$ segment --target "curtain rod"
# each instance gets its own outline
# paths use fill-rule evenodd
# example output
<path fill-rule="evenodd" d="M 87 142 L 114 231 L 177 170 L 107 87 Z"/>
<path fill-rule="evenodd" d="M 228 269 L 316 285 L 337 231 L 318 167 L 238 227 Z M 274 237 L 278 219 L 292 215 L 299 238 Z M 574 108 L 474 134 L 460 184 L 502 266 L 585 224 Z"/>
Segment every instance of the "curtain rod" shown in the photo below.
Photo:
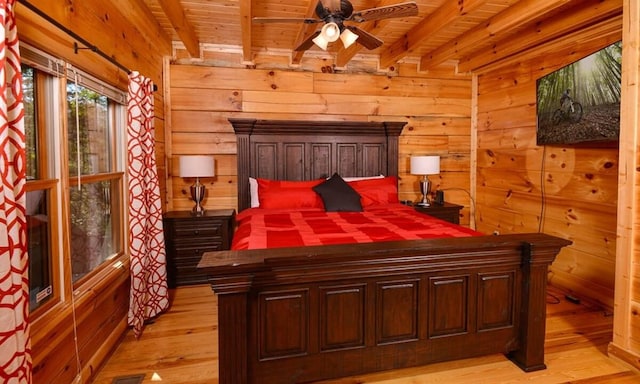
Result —
<path fill-rule="evenodd" d="M 79 48 L 77 43 L 74 43 L 74 52 L 77 54 L 78 49 L 89 49 L 96 53 L 128 74 L 133 72 L 125 66 L 121 64 L 113 58 L 102 51 L 96 46 L 92 44 L 71 30 L 67 28 L 40 10 L 32 4 L 25 0 L 19 0 L 19 2 L 23 4 L 32 11 L 34 12 L 76 40 L 87 48 Z"/>

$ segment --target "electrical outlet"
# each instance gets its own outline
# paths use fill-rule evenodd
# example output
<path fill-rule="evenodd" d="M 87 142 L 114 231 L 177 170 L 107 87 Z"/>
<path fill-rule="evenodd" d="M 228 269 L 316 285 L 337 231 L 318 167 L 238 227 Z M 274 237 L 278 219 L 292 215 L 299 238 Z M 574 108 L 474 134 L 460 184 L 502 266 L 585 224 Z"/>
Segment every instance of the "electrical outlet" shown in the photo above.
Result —
<path fill-rule="evenodd" d="M 498 230 L 494 230 L 493 233 L 493 235 L 500 235 L 500 232 Z"/>

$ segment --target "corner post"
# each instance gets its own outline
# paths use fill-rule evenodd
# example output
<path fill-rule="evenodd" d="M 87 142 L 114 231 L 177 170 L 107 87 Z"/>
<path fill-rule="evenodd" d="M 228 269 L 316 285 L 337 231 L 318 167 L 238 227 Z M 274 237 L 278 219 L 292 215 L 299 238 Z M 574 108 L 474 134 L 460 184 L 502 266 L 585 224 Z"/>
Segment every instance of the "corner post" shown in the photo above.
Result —
<path fill-rule="evenodd" d="M 248 370 L 247 364 L 248 348 L 248 330 L 247 326 L 248 312 L 248 293 L 252 283 L 252 276 L 240 276 L 213 278 L 209 279 L 213 291 L 217 294 L 218 308 L 218 332 L 219 384 L 248 384 L 247 374 Z"/>
<path fill-rule="evenodd" d="M 547 369 L 544 360 L 544 348 L 546 325 L 546 295 L 548 267 L 555 258 L 558 248 L 536 248 L 530 243 L 523 243 L 522 248 L 523 267 L 522 286 L 522 297 L 520 311 L 520 322 L 518 340 L 519 348 L 509 354 L 509 358 L 525 372 Z"/>

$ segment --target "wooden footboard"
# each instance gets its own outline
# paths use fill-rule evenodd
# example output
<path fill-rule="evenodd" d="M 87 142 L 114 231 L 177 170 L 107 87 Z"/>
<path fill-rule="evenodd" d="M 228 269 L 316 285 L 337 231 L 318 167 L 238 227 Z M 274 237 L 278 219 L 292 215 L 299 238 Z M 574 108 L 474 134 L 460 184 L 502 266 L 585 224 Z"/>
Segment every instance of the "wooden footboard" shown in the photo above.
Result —
<path fill-rule="evenodd" d="M 218 295 L 220 384 L 263 383 L 300 383 L 503 352 L 525 371 L 544 369 L 544 351 L 547 269 L 561 248 L 572 242 L 544 234 L 519 234 L 515 235 L 491 236 L 263 250 L 210 252 L 204 254 L 199 266 L 209 274 L 213 290 Z"/>

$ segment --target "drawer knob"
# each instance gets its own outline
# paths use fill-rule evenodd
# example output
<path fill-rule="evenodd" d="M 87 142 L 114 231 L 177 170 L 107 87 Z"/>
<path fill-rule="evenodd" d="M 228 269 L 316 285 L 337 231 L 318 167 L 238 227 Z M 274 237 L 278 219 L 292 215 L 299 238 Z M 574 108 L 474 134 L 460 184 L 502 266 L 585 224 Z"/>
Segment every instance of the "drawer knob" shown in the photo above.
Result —
<path fill-rule="evenodd" d="M 194 230 L 194 234 L 197 235 L 199 234 L 199 230 Z"/>

